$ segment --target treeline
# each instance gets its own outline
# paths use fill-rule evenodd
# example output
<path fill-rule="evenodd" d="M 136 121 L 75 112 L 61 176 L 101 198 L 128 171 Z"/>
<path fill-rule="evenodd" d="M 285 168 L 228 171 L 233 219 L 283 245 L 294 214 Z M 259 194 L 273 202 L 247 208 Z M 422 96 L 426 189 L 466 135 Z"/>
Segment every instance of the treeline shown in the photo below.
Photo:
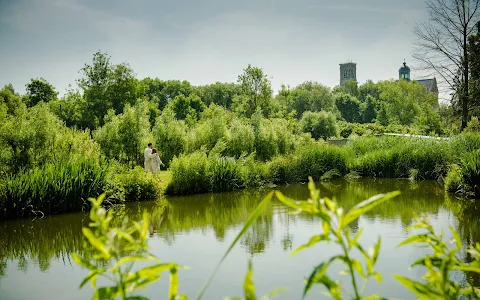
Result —
<path fill-rule="evenodd" d="M 430 134 L 454 134 L 459 126 L 448 107 L 441 107 L 435 95 L 427 93 L 424 87 L 414 82 L 399 81 L 369 82 L 359 86 L 353 82 L 331 89 L 314 82 L 306 82 L 293 88 L 284 87 L 274 96 L 268 77 L 260 68 L 249 66 L 242 71 L 236 83 L 217 83 L 196 87 L 186 81 L 151 79 L 137 79 L 129 65 L 125 63 L 114 65 L 106 54 L 99 52 L 94 54 L 92 63 L 81 69 L 77 90 L 71 89 L 60 99 L 54 87 L 43 78 L 33 79 L 26 86 L 26 94 L 17 93 L 10 84 L 0 90 L 0 211 L 7 216 L 22 216 L 88 209 L 86 198 L 107 191 L 111 202 L 155 198 L 162 187 L 157 177 L 146 174 L 142 171 L 143 159 L 142 153 L 148 142 L 153 141 L 167 167 L 179 158 L 171 170 L 175 179 L 181 171 L 181 160 L 191 154 L 218 158 L 223 162 L 213 165 L 220 171 L 231 159 L 246 161 L 248 165 L 261 167 L 263 163 L 299 153 L 306 147 L 323 147 L 322 141 L 333 137 L 364 136 L 387 132 Z M 247 175 L 262 173 L 245 171 L 242 178 L 248 178 L 237 187 L 249 186 L 251 182 L 264 182 L 257 177 Z M 226 189 L 221 186 L 210 190 L 211 185 L 221 182 L 215 180 L 202 187 L 202 191 Z M 472 119 L 469 131 L 479 130 L 478 119 Z M 312 170 L 294 169 L 305 178 Z M 229 183 L 227 189 L 235 188 Z"/>

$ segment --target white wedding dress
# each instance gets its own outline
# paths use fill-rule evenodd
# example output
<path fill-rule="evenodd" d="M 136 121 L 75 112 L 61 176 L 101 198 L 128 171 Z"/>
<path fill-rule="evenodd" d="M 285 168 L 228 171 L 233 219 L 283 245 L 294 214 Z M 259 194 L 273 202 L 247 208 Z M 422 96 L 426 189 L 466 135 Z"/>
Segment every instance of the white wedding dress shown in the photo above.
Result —
<path fill-rule="evenodd" d="M 160 170 L 160 166 L 162 163 L 158 154 L 159 153 L 154 153 L 156 154 L 151 154 L 152 158 L 152 160 L 151 165 L 153 174 L 155 174 L 157 173 L 157 169 L 158 171 Z"/>

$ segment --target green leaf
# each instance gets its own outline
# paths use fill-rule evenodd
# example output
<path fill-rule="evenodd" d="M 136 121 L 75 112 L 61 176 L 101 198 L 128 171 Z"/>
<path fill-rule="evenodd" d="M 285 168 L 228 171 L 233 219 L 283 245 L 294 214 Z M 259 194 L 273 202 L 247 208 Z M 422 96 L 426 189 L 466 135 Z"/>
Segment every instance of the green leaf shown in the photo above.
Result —
<path fill-rule="evenodd" d="M 110 287 L 104 287 L 97 289 L 93 296 L 92 300 L 113 300 L 119 294 L 117 294 L 119 291 L 117 286 L 114 286 Z"/>
<path fill-rule="evenodd" d="M 88 240 L 93 247 L 94 247 L 102 253 L 104 258 L 108 260 L 111 256 L 107 249 L 106 248 L 101 241 L 97 239 L 89 228 L 84 227 L 83 226 L 82 231 L 84 235 Z"/>
<path fill-rule="evenodd" d="M 171 300 L 175 300 L 178 293 L 179 280 L 178 275 L 178 270 L 176 267 L 172 267 L 170 270 L 170 279 L 169 294 L 168 299 Z"/>
<path fill-rule="evenodd" d="M 345 216 L 342 220 L 343 221 L 340 225 L 340 228 L 344 229 L 343 228 L 355 220 L 361 215 L 367 212 L 386 201 L 392 199 L 400 194 L 399 190 L 394 192 L 392 192 L 385 194 L 380 194 L 372 197 L 358 204 L 351 209 Z"/>
<path fill-rule="evenodd" d="M 358 245 L 358 241 L 361 236 L 363 232 L 363 228 L 360 228 L 357 233 L 352 240 L 348 240 L 350 241 L 350 245 L 354 246 Z"/>
<path fill-rule="evenodd" d="M 126 256 L 119 260 L 112 268 L 112 272 L 114 272 L 118 269 L 124 264 L 129 262 L 140 261 L 146 261 L 151 260 L 147 257 L 135 256 Z"/>
<path fill-rule="evenodd" d="M 312 203 L 308 201 L 297 201 L 284 196 L 281 192 L 277 191 L 275 193 L 276 196 L 282 203 L 291 208 L 293 208 L 303 212 L 306 212 L 311 214 L 315 214 L 319 211 L 317 207 Z"/>
<path fill-rule="evenodd" d="M 168 271 L 173 267 L 175 267 L 175 264 L 171 263 L 161 263 L 155 265 L 146 267 L 141 269 L 136 272 L 139 276 L 141 278 L 146 278 L 150 276 L 156 276 L 163 272 Z M 129 278 L 131 275 L 127 277 L 127 281 Z"/>
<path fill-rule="evenodd" d="M 141 296 L 129 296 L 131 297 L 127 297 L 126 300 L 149 300 L 151 299 Z"/>
<path fill-rule="evenodd" d="M 455 239 L 457 248 L 459 251 L 462 247 L 462 243 L 459 233 L 451 226 L 449 226 L 450 229 Z"/>
<path fill-rule="evenodd" d="M 381 240 L 380 237 L 379 237 L 376 244 L 375 244 L 374 248 L 374 252 L 372 258 L 373 265 L 375 264 L 378 258 L 380 251 L 381 244 Z"/>
<path fill-rule="evenodd" d="M 75 253 L 73 253 L 72 256 L 73 260 L 78 264 L 85 268 L 89 269 L 90 270 L 94 270 L 98 267 L 92 265 L 90 262 L 84 259 Z"/>
<path fill-rule="evenodd" d="M 317 283 L 323 283 L 322 281 L 325 276 L 327 269 L 329 265 L 329 262 L 324 262 L 319 265 L 315 267 L 313 271 L 310 275 L 307 281 L 307 283 L 304 289 L 304 291 L 302 299 L 305 298 L 306 295 L 313 285 Z"/>
<path fill-rule="evenodd" d="M 257 298 L 255 294 L 255 286 L 253 280 L 253 274 L 251 258 L 248 263 L 248 271 L 245 278 L 243 287 L 244 289 L 245 300 L 256 300 Z"/>
<path fill-rule="evenodd" d="M 408 244 L 412 244 L 425 243 L 429 241 L 430 240 L 430 236 L 427 234 L 419 234 L 417 235 L 413 235 L 409 237 L 398 245 L 397 247 L 400 247 Z"/>
<path fill-rule="evenodd" d="M 81 289 L 87 282 L 91 280 L 93 281 L 97 275 L 98 276 L 101 273 L 103 273 L 104 269 L 99 269 L 101 270 L 96 270 L 89 273 L 82 281 L 79 287 Z"/>
<path fill-rule="evenodd" d="M 429 299 L 434 300 L 444 300 L 443 296 L 442 295 L 435 291 L 433 291 L 426 285 L 412 280 L 403 276 L 397 275 L 393 275 L 394 279 L 395 278 L 403 285 L 411 291 L 421 299 L 425 299 L 425 300 Z"/>
<path fill-rule="evenodd" d="M 267 298 L 278 294 L 286 291 L 288 289 L 286 288 L 280 287 L 282 288 L 278 288 L 271 291 L 267 293 L 264 297 L 268 297 Z"/>
<path fill-rule="evenodd" d="M 378 283 L 381 283 L 383 279 L 381 274 L 377 272 L 373 274 L 374 277 Z"/>
<path fill-rule="evenodd" d="M 327 235 L 321 234 L 323 235 L 318 235 L 311 237 L 310 241 L 306 244 L 300 246 L 291 253 L 290 256 L 292 256 L 301 251 L 311 247 L 317 243 L 321 241 L 328 241 L 328 235 Z"/>
<path fill-rule="evenodd" d="M 132 236 L 129 234 L 125 232 L 120 230 L 121 229 L 116 228 L 115 231 L 116 233 L 127 241 L 132 244 L 136 243 L 135 242 Z"/>
<path fill-rule="evenodd" d="M 219 268 L 225 259 L 236 244 L 245 233 L 248 229 L 262 214 L 271 201 L 272 198 L 275 192 L 270 192 L 260 203 L 255 209 L 252 213 L 249 218 L 244 225 L 242 229 L 231 244 L 217 265 L 212 274 L 209 278 L 204 286 L 198 295 L 196 299 L 200 300 L 208 287 Z"/>
<path fill-rule="evenodd" d="M 365 274 L 361 264 L 359 260 L 353 259 L 352 262 L 352 268 L 359 273 L 362 278 L 366 279 L 368 277 Z"/>

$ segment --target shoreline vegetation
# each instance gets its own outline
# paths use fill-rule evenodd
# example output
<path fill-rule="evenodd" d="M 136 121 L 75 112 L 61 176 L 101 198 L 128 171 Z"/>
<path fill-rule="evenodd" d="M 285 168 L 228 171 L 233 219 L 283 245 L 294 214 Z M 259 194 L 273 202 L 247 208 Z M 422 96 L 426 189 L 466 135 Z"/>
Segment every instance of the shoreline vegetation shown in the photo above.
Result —
<path fill-rule="evenodd" d="M 89 210 L 91 205 L 87 199 L 106 193 L 105 203 L 117 204 L 132 201 L 158 199 L 160 194 L 176 195 L 225 191 L 306 181 L 310 175 L 315 181 L 355 177 L 430 179 L 443 181 L 447 191 L 474 198 L 479 196 L 480 150 L 480 121 L 472 114 L 467 127 L 461 131 L 461 123 L 453 107 L 439 103 L 436 96 L 417 83 L 398 80 L 358 83 L 351 81 L 331 89 L 317 82 L 307 81 L 294 87 L 284 86 L 274 95 L 268 76 L 261 68 L 248 65 L 238 77 L 237 82 L 195 86 L 186 81 L 151 78 L 137 79 L 128 63 L 112 64 L 107 53 L 96 52 L 93 61 L 82 68 L 77 83 L 78 89 L 70 89 L 62 97 L 46 79 L 31 79 L 22 95 L 9 84 L 0 90 L 0 220 L 25 217 L 38 218 L 50 214 Z M 143 150 L 150 141 L 157 150 L 168 171 L 156 176 L 143 172 Z M 448 140 L 390 136 L 377 137 L 386 133 L 449 137 Z M 339 138 L 349 138 L 340 145 L 329 145 L 328 141 Z"/>

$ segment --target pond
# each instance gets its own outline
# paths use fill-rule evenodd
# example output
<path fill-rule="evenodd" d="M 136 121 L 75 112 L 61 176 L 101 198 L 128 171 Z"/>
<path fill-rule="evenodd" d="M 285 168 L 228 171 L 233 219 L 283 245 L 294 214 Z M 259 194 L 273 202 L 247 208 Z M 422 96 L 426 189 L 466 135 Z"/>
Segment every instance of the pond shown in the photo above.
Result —
<path fill-rule="evenodd" d="M 324 196 L 335 197 L 343 207 L 348 208 L 374 195 L 395 190 L 403 191 L 401 195 L 361 217 L 351 225 L 352 233 L 364 228 L 361 243 L 369 247 L 373 245 L 378 235 L 383 239 L 377 269 L 383 276 L 382 284 L 370 281 L 365 291 L 399 299 L 416 299 L 392 277 L 393 273 L 421 279 L 423 269 L 408 269 L 411 263 L 426 253 L 426 249 L 415 247 L 397 247 L 408 235 L 406 228 L 413 223 L 415 214 L 426 214 L 436 229 L 445 231 L 445 238 L 451 238 L 448 228 L 449 224 L 459 231 L 465 245 L 480 241 L 480 214 L 471 208 L 465 210 L 454 197 L 445 195 L 442 186 L 435 182 L 429 181 L 414 183 L 404 180 L 382 180 L 364 179 L 355 181 L 334 181 L 320 186 Z M 217 194 L 209 194 L 169 198 L 167 206 L 154 202 L 132 203 L 119 211 L 119 215 L 128 215 L 130 219 L 140 219 L 142 210 L 146 209 L 151 215 L 150 238 L 151 251 L 163 261 L 173 261 L 190 268 L 180 271 L 180 291 L 193 299 L 197 295 L 220 259 L 255 207 L 270 190 L 266 189 Z M 71 254 L 81 252 L 82 244 L 81 227 L 88 225 L 88 216 L 80 213 L 46 217 L 38 220 L 19 220 L 0 223 L 0 296 L 1 300 L 58 299 L 89 299 L 93 293 L 89 283 L 79 290 L 79 284 L 87 272 L 72 261 Z M 262 216 L 240 241 L 223 264 L 203 299 L 223 299 L 227 296 L 241 296 L 243 280 L 247 269 L 248 258 L 252 259 L 257 293 L 261 295 L 280 287 L 288 287 L 287 291 L 278 295 L 276 299 L 301 299 L 305 277 L 309 275 L 315 265 L 338 253 L 333 245 L 321 244 L 292 256 L 291 251 L 308 241 L 311 236 L 320 232 L 319 222 L 310 216 L 294 213 L 275 200 Z M 146 289 L 143 294 L 153 299 L 166 299 L 168 277 L 163 277 L 160 282 Z M 288 196 L 298 199 L 307 199 L 308 191 L 306 183 L 279 187 Z M 322 299 L 322 289 L 312 289 L 306 299 Z M 339 279 L 340 268 L 333 268 L 331 276 Z M 464 274 L 453 274 L 461 281 L 465 281 Z M 480 287 L 480 278 L 473 279 Z"/>

